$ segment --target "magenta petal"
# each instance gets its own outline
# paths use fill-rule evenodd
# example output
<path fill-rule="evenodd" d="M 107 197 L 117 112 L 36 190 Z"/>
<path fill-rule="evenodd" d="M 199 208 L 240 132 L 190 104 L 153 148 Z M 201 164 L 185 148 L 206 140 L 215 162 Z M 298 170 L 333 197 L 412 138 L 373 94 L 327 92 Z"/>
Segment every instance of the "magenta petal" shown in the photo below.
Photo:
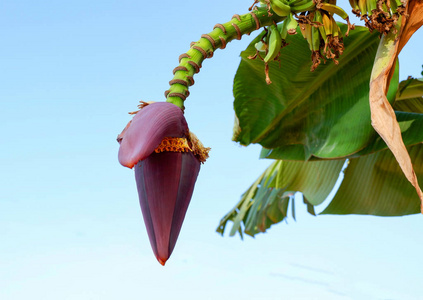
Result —
<path fill-rule="evenodd" d="M 194 188 L 195 183 L 200 169 L 200 163 L 198 159 L 191 153 L 182 153 L 182 166 L 179 187 L 177 199 L 175 206 L 172 224 L 170 238 L 169 243 L 170 255 L 174 248 L 182 226 L 187 209 L 191 199 Z"/>
<path fill-rule="evenodd" d="M 185 137 L 188 133 L 188 126 L 182 111 L 180 108 L 173 104 L 165 102 L 157 102 L 148 105 L 139 111 L 134 117 L 130 125 L 119 137 L 122 138 L 118 154 L 119 162 L 124 166 L 131 168 L 136 164 L 150 155 L 160 144 L 164 137 Z"/>
<path fill-rule="evenodd" d="M 153 224 L 150 212 L 150 209 L 146 192 L 144 174 L 144 168 L 145 164 L 140 162 L 135 167 L 135 175 L 139 197 L 139 200 L 145 224 L 151 245 L 154 253 L 157 258 L 157 253 L 158 253 L 157 249 L 155 236 Z"/>
<path fill-rule="evenodd" d="M 200 167 L 200 163 L 192 153 L 166 152 L 161 153 L 153 153 L 147 158 L 136 165 L 135 169 L 135 173 L 141 208 L 152 248 L 155 255 L 159 262 L 164 265 L 174 249 L 193 191 Z"/>

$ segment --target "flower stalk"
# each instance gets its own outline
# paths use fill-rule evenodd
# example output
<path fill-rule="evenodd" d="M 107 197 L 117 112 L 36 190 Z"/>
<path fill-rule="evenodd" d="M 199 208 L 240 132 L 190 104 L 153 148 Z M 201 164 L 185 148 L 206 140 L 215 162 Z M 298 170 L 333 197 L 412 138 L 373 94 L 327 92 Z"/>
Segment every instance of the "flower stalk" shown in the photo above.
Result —
<path fill-rule="evenodd" d="M 284 19 L 276 14 L 272 14 L 265 8 L 255 8 L 249 13 L 241 15 L 234 15 L 230 21 L 223 24 L 216 24 L 211 32 L 207 34 L 203 34 L 200 39 L 196 42 L 191 43 L 190 49 L 185 53 L 179 56 L 179 65 L 173 70 L 174 78 L 169 82 L 170 88 L 165 93 L 166 101 L 174 104 L 184 110 L 184 102 L 189 95 L 189 86 L 194 85 L 194 75 L 199 72 L 205 59 L 211 58 L 217 49 L 224 49 L 228 43 L 236 39 L 240 40 L 244 34 L 248 34 L 263 27 L 277 23 Z"/>

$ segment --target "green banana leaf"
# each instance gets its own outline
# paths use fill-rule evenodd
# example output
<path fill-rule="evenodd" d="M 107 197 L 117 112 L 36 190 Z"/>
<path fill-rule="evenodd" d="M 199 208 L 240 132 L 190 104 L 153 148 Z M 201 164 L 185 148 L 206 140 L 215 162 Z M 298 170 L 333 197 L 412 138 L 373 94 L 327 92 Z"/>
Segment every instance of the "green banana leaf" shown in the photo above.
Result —
<path fill-rule="evenodd" d="M 282 161 L 276 161 L 269 166 L 265 171 L 243 195 L 238 203 L 227 215 L 223 217 L 216 232 L 223 234 L 228 221 L 232 221 L 233 225 L 229 235 L 232 236 L 238 231 L 242 238 L 242 230 L 241 223 L 244 223 L 244 232 L 249 235 L 253 236 L 260 232 L 265 232 L 270 226 L 283 220 L 288 214 L 288 204 L 291 203 L 293 217 L 295 218 L 295 211 L 293 195 L 298 191 L 303 193 L 305 202 L 310 213 L 314 214 L 314 205 L 318 205 L 325 200 L 334 187 L 344 164 L 344 160 L 331 160 L 329 161 L 322 160 L 310 162 Z"/>
<path fill-rule="evenodd" d="M 329 205 L 321 214 L 361 214 L 383 216 L 399 216 L 418 213 L 420 212 L 420 200 L 416 193 L 415 189 L 405 177 L 402 172 L 395 158 L 389 150 L 385 150 L 374 154 L 355 159 L 351 159 L 347 168 L 344 172 L 345 176 L 341 185 L 334 198 Z M 423 182 L 423 144 L 419 144 L 407 148 L 414 166 L 414 170 L 419 181 Z"/>
<path fill-rule="evenodd" d="M 406 146 L 411 146 L 423 142 L 423 81 L 420 79 L 410 79 L 400 82 L 398 91 L 393 107 L 395 111 L 398 123 L 399 123 L 403 140 Z M 378 151 L 387 149 L 387 146 L 380 136 L 376 136 L 376 138 L 364 149 L 350 156 L 351 158 L 358 157 L 368 154 L 374 153 Z"/>
<path fill-rule="evenodd" d="M 417 98 L 404 99 L 407 101 L 396 101 L 394 104 L 394 109 L 398 111 L 409 112 L 416 112 L 423 113 L 423 98 L 421 97 L 415 97 Z"/>
<path fill-rule="evenodd" d="M 233 236 L 237 231 L 243 239 L 243 230 L 246 230 L 246 233 L 252 235 L 256 234 L 248 230 L 249 229 L 242 229 L 241 224 L 242 222 L 245 228 L 247 223 L 247 218 L 249 218 L 249 225 L 253 227 L 258 227 L 256 220 L 258 219 L 258 215 L 250 213 L 251 206 L 255 203 L 260 203 L 264 200 L 271 203 L 287 202 L 288 201 L 283 199 L 291 197 L 287 194 L 284 194 L 282 190 L 271 187 L 269 186 L 275 186 L 275 179 L 277 172 L 275 172 L 276 163 L 274 163 L 266 169 L 263 173 L 241 197 L 241 199 L 233 209 L 223 217 L 216 231 L 223 235 L 228 221 L 232 221 L 233 225 L 229 236 Z M 275 215 L 273 219 L 277 219 L 274 223 L 281 221 L 287 215 L 285 214 L 278 218 L 275 216 L 279 212 L 274 212 Z M 265 222 L 268 226 L 262 229 L 263 233 L 270 225 Z M 256 219 L 253 222 L 251 219 L 252 218 Z M 271 193 L 273 189 L 275 192 Z"/>
<path fill-rule="evenodd" d="M 423 78 L 414 79 L 416 78 L 411 78 L 400 82 L 399 87 L 394 104 L 393 106 L 395 110 L 399 111 L 408 112 L 414 112 L 423 113 Z"/>
<path fill-rule="evenodd" d="M 419 79 L 411 78 L 400 83 L 398 91 L 396 97 L 396 101 L 406 100 L 414 98 L 421 98 L 421 95 L 423 95 L 423 78 L 417 78 Z"/>
<path fill-rule="evenodd" d="M 278 160 L 273 163 L 242 196 L 238 204 L 226 215 L 221 220 L 216 231 L 223 235 L 228 222 L 233 221 L 230 237 L 238 232 L 242 238 L 244 232 L 251 236 L 261 232 L 265 232 L 272 225 L 280 222 L 288 216 L 288 203 L 292 208 L 292 215 L 295 219 L 294 196 L 295 192 L 301 192 L 310 214 L 315 215 L 314 207 L 325 200 L 334 187 L 346 160 L 323 160 L 303 162 Z M 389 149 L 357 158 L 349 159 L 348 164 L 344 171 L 344 177 L 340 187 L 337 191 L 334 198 L 328 206 L 321 214 L 357 214 L 381 216 L 399 216 L 420 213 L 420 201 L 413 187 L 406 179 Z M 423 144 L 421 143 L 407 148 L 414 165 L 414 169 L 420 182 L 423 182 Z"/>
<path fill-rule="evenodd" d="M 234 140 L 244 145 L 259 143 L 264 147 L 278 153 L 278 158 L 293 160 L 309 160 L 312 156 L 333 159 L 351 155 L 365 148 L 377 135 L 371 125 L 368 99 L 370 74 L 379 41 L 378 34 L 370 34 L 366 28 L 358 27 L 350 32 L 350 36 L 344 38 L 345 50 L 339 59 L 339 66 L 330 61 L 318 67 L 314 72 L 310 72 L 310 51 L 307 43 L 300 34 L 289 37 L 289 45 L 281 50 L 281 62 L 270 62 L 270 77 L 273 83 L 268 86 L 265 81 L 264 64 L 260 59 L 254 60 L 247 58 L 255 53 L 255 44 L 262 36 L 257 37 L 241 55 L 241 61 L 234 82 L 234 107 L 237 119 L 234 130 Z M 390 102 L 394 100 L 398 84 L 398 74 L 393 79 L 389 93 Z M 346 25 L 339 24 L 342 30 L 346 32 Z"/>
<path fill-rule="evenodd" d="M 260 232 L 264 232 L 272 225 L 284 220 L 288 213 L 288 204 L 291 205 L 293 218 L 295 218 L 295 209 L 293 195 L 296 191 L 302 192 L 308 212 L 315 215 L 314 206 L 320 204 L 326 199 L 341 171 L 340 167 L 345 163 L 345 159 L 338 160 L 320 160 L 304 162 L 298 161 L 275 161 L 244 194 L 237 206 L 222 219 L 217 230 L 222 236 L 228 221 L 234 222 L 230 235 L 233 236 L 237 231 L 242 237 L 244 224 L 244 232 L 252 236 Z M 420 213 L 420 201 L 413 187 L 404 177 L 395 159 L 382 140 L 379 138 L 373 141 L 373 145 L 368 147 L 350 158 L 347 166 L 344 171 L 344 178 L 334 198 L 328 206 L 321 214 L 359 214 L 383 216 L 397 216 Z M 418 179 L 423 182 L 423 135 L 421 135 L 423 110 L 423 90 L 415 92 L 416 86 L 407 84 L 409 80 L 401 82 L 394 105 L 406 145 L 413 145 L 408 148 Z M 406 90 L 413 88 L 414 92 Z M 367 155 L 377 150 L 375 154 Z M 412 128 L 416 130 L 406 130 Z"/>
<path fill-rule="evenodd" d="M 399 121 L 402 137 L 405 145 L 408 146 L 414 145 L 423 142 L 423 113 L 404 112 L 400 111 L 395 111 L 398 123 Z M 380 136 L 376 136 L 372 142 L 364 149 L 348 157 L 353 158 L 360 157 L 365 155 L 374 153 L 379 151 L 388 149 L 387 145 Z M 410 100 L 405 103 L 405 100 L 402 106 L 408 105 L 409 106 L 413 104 Z"/>
<path fill-rule="evenodd" d="M 423 141 L 423 97 L 423 79 L 409 79 L 401 82 L 393 106 L 400 126 L 403 139 L 405 145 L 409 146 L 417 144 Z M 373 138 L 365 148 L 353 154 L 346 157 L 347 158 L 354 158 L 384 150 L 388 148 L 386 144 L 379 135 L 375 135 Z M 286 149 L 281 148 L 273 149 L 262 149 L 260 156 L 262 158 L 283 159 L 289 151 L 293 151 L 292 147 L 287 146 Z M 317 158 L 310 158 L 313 160 Z"/>
<path fill-rule="evenodd" d="M 345 176 L 341 185 L 334 198 L 328 206 L 321 214 L 368 214 L 382 216 L 397 216 L 418 213 L 420 212 L 420 201 L 413 187 L 405 178 L 397 162 L 389 150 L 385 150 L 371 155 L 351 159 L 348 167 L 345 171 Z M 393 108 L 394 108 L 400 125 L 404 142 L 409 152 L 419 182 L 423 182 L 423 96 L 423 81 L 419 79 L 409 79 L 401 82 Z M 373 145 L 375 149 L 386 145 L 380 137 Z M 356 154 L 366 155 L 365 150 Z"/>

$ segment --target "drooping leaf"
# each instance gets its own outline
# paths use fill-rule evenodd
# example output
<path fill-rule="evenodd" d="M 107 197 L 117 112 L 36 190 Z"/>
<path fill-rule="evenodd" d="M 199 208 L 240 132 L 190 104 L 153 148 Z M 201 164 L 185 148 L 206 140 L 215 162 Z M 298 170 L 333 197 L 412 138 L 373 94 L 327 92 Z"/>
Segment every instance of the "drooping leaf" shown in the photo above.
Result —
<path fill-rule="evenodd" d="M 295 203 L 293 200 L 291 203 L 291 211 L 292 217 L 294 220 L 295 222 L 296 220 L 296 216 L 295 207 Z"/>
<path fill-rule="evenodd" d="M 231 237 L 242 229 L 241 225 L 244 224 L 244 232 L 249 235 L 253 236 L 260 232 L 265 232 L 270 226 L 279 222 L 286 218 L 288 214 L 288 207 L 291 202 L 293 218 L 295 218 L 295 212 L 293 194 L 298 191 L 303 193 L 306 205 L 309 212 L 314 215 L 314 205 L 318 205 L 324 201 L 332 190 L 341 171 L 345 160 L 330 160 L 322 161 L 305 162 L 287 161 L 275 161 L 253 184 L 242 196 L 240 201 L 221 221 L 216 231 L 223 235 L 227 222 L 232 220 L 233 224 L 230 234 Z"/>
<path fill-rule="evenodd" d="M 423 78 L 414 79 L 416 78 L 411 78 L 400 82 L 398 91 L 393 107 L 395 111 L 411 112 L 418 113 L 423 113 Z"/>
<path fill-rule="evenodd" d="M 322 214 L 354 214 L 395 215 L 403 215 L 419 212 L 418 198 L 412 186 L 404 177 L 396 161 L 384 142 L 379 136 L 373 145 L 374 151 L 369 148 L 359 152 L 354 156 L 358 158 L 351 159 L 341 186 L 333 200 Z M 416 79 L 402 81 L 393 107 L 396 111 L 396 116 L 400 126 L 403 139 L 405 144 L 414 146 L 408 147 L 411 158 L 414 163 L 416 172 L 419 179 L 423 177 L 423 167 L 422 162 L 423 144 L 423 90 L 419 90 L 420 81 Z M 358 156 L 378 151 L 383 149 L 385 150 L 371 155 L 359 157 Z M 387 173 L 383 168 L 391 169 Z"/>
<path fill-rule="evenodd" d="M 400 83 L 397 95 L 395 100 L 398 101 L 421 97 L 423 96 L 423 78 L 411 78 L 406 80 L 405 80 Z"/>
<path fill-rule="evenodd" d="M 420 213 L 420 202 L 414 188 L 403 175 L 401 170 L 397 162 L 392 154 L 388 149 L 374 154 L 355 159 L 351 159 L 348 167 L 344 172 L 344 178 L 342 183 L 334 198 L 328 206 L 321 214 L 362 214 L 384 216 L 397 216 Z M 423 144 L 419 144 L 408 148 L 411 157 L 415 164 L 415 170 L 419 179 L 423 181 Z"/>
<path fill-rule="evenodd" d="M 313 205 L 319 205 L 325 200 L 333 188 L 339 176 L 345 160 L 320 160 L 307 162 L 295 161 L 277 161 L 278 167 L 274 170 L 277 171 L 276 182 L 275 188 L 282 188 L 288 191 L 302 192 L 309 203 Z"/>
<path fill-rule="evenodd" d="M 287 218 L 288 206 L 290 202 L 294 218 L 294 201 L 292 197 L 296 191 L 302 192 L 304 201 L 310 214 L 315 215 L 314 206 L 320 203 L 316 199 L 326 199 L 333 188 L 342 168 L 343 160 L 320 160 L 306 162 L 284 161 L 277 161 L 272 164 L 247 191 L 235 208 L 222 219 L 217 230 L 222 236 L 228 221 L 234 221 L 231 237 L 238 231 L 242 237 L 242 224 L 244 224 L 244 233 L 253 236 L 258 233 L 266 231 L 270 226 Z M 419 213 L 419 200 L 412 186 L 404 177 L 398 164 L 388 148 L 373 154 L 351 159 L 344 171 L 344 178 L 333 200 L 321 214 L 362 214 L 384 216 L 397 216 Z M 416 171 L 419 178 L 423 179 L 423 143 L 409 147 L 410 155 L 416 163 Z M 285 185 L 286 189 L 277 187 L 282 184 L 281 177 L 286 179 Z M 287 184 L 293 178 L 297 179 L 302 178 L 301 184 L 292 181 Z M 313 190 L 313 186 L 320 186 L 320 190 Z M 306 172 L 311 176 L 304 176 Z M 322 178 L 329 180 L 320 180 Z"/>
<path fill-rule="evenodd" d="M 366 201 L 360 201 L 354 208 L 355 212 L 346 212 L 345 207 L 339 206 L 343 212 L 332 212 L 325 210 L 325 213 L 353 213 L 383 215 L 401 215 L 413 213 L 417 213 L 419 204 L 418 199 L 413 205 L 413 200 L 408 196 L 412 195 L 416 198 L 415 193 L 409 183 L 404 178 L 394 158 L 387 148 L 386 144 L 378 137 L 369 137 L 367 148 L 370 144 L 378 144 L 380 146 L 370 145 L 378 153 L 366 155 L 373 152 L 371 151 L 364 153 L 365 148 L 359 152 L 355 152 L 357 158 L 351 158 L 349 167 L 356 165 L 360 165 L 360 172 L 355 172 L 353 167 L 350 172 L 355 174 L 354 180 L 360 179 L 360 175 L 372 173 L 377 167 L 381 168 L 388 167 L 389 171 L 393 178 L 402 178 L 402 182 L 393 180 L 386 182 L 379 174 L 378 179 L 365 177 L 370 181 L 378 180 L 378 183 L 371 187 L 366 187 L 366 191 L 371 191 L 376 194 L 382 190 L 385 184 L 391 186 L 390 194 L 392 198 L 386 201 L 386 197 L 380 201 L 381 197 L 363 198 Z M 268 185 L 257 183 L 249 189 L 253 188 L 255 196 L 251 198 L 246 207 L 250 208 L 245 211 L 244 216 L 235 230 L 242 234 L 241 222 L 247 227 L 247 220 L 249 221 L 248 226 L 248 234 L 253 235 L 268 228 L 274 223 L 285 218 L 289 202 L 294 210 L 294 201 L 289 201 L 289 198 L 284 198 L 275 205 L 276 202 L 272 196 L 276 193 L 274 188 Z M 260 120 L 260 110 L 269 113 L 279 109 L 284 98 L 278 90 L 267 93 L 271 88 L 262 87 L 259 94 L 266 94 L 262 100 L 262 95 L 253 95 L 249 98 L 249 90 L 247 85 L 245 91 L 240 91 L 241 96 L 248 98 L 244 107 L 239 111 L 244 113 L 244 119 L 236 119 L 236 123 L 234 129 L 234 139 L 242 143 L 242 138 L 247 139 L 248 143 L 255 142 L 251 137 L 258 133 L 262 132 L 263 128 L 260 123 L 268 124 L 269 120 Z M 394 106 L 400 126 L 405 141 L 414 146 L 409 147 L 412 158 L 416 156 L 421 158 L 423 153 L 420 153 L 422 145 L 422 135 L 418 129 L 421 128 L 422 116 L 422 104 L 419 96 L 414 98 L 398 99 Z M 318 157 L 313 151 L 313 147 L 308 147 L 307 141 L 302 143 L 284 144 L 271 150 L 263 149 L 261 157 L 265 157 L 274 154 L 278 151 L 281 158 L 297 160 L 306 160 L 313 156 Z M 227 222 L 236 218 L 238 210 L 236 208 L 222 219 L 218 232 L 223 233 Z M 259 179 L 264 182 L 270 182 L 277 183 L 273 172 L 281 172 L 281 169 L 274 168 L 272 172 L 263 174 Z M 251 66 L 250 79 L 250 84 L 254 84 L 254 78 L 260 75 L 257 66 Z M 423 172 L 420 167 L 423 165 L 421 159 L 415 163 L 418 164 L 417 174 L 420 178 Z M 314 210 L 314 206 L 308 202 L 308 197 L 303 197 L 310 213 Z M 305 112 L 295 106 L 281 118 L 284 119 L 291 111 Z M 248 114 L 255 110 L 256 115 L 256 119 L 252 118 L 249 125 Z M 341 197 L 343 193 L 338 191 L 337 195 L 334 200 L 327 209 L 333 205 L 338 204 L 335 200 L 337 196 Z M 401 203 L 395 203 L 395 197 L 403 197 L 407 201 L 398 201 Z M 391 84 L 391 88 L 388 93 L 388 99 L 392 102 L 392 96 L 393 92 Z M 289 136 L 280 135 L 280 139 L 286 141 L 293 137 Z M 245 194 L 238 205 L 239 208 L 246 201 Z M 267 129 L 276 131 L 279 129 L 266 127 Z M 353 199 L 352 190 L 349 190 L 351 199 Z M 243 56 L 243 60 L 240 66 L 240 71 L 245 59 Z M 378 172 L 383 175 L 385 168 Z M 331 161 L 324 160 L 320 162 L 330 163 Z M 343 183 L 343 186 L 347 186 L 348 180 Z M 248 127 L 242 125 L 246 120 Z M 298 114 L 299 119 L 305 119 L 299 114 Z M 317 162 L 315 161 L 304 163 L 305 164 Z M 248 72 L 246 70 L 244 76 L 247 76 Z M 357 186 L 354 190 L 361 190 Z M 393 184 L 397 182 L 398 188 Z M 295 73 L 289 73 L 292 77 Z M 235 100 L 235 111 L 237 104 Z M 305 124 L 299 122 L 300 126 Z M 272 101 L 272 97 L 277 100 Z M 241 116 L 237 112 L 237 117 Z M 264 104 L 260 105 L 261 100 Z M 339 201 L 342 205 L 343 200 Z M 251 108 L 251 112 L 247 111 Z M 259 189 L 263 189 L 260 193 Z M 254 207 L 253 211 L 250 207 Z M 279 210 L 275 210 L 276 206 Z M 254 126 L 258 124 L 257 128 Z"/>
<path fill-rule="evenodd" d="M 366 28 L 358 27 L 345 38 L 345 50 L 339 60 L 339 65 L 330 62 L 317 68 L 315 72 L 310 72 L 310 53 L 307 44 L 299 34 L 290 37 L 290 45 L 281 50 L 281 66 L 276 62 L 270 63 L 270 76 L 273 82 L 270 86 L 265 83 L 264 64 L 260 59 L 252 60 L 247 57 L 255 53 L 254 45 L 261 37 L 256 38 L 241 55 L 241 62 L 235 78 L 234 87 L 234 106 L 238 121 L 234 130 L 235 134 L 234 139 L 244 145 L 259 143 L 264 147 L 279 152 L 279 158 L 294 160 L 306 160 L 313 156 L 324 158 L 337 158 L 350 155 L 364 148 L 375 135 L 370 123 L 370 114 L 368 100 L 370 72 L 379 40 L 378 34 L 370 34 Z M 395 89 L 392 94 L 396 94 L 396 84 L 392 84 Z M 341 25 L 342 30 L 346 30 L 345 25 Z"/>
<path fill-rule="evenodd" d="M 313 205 L 307 200 L 305 196 L 303 196 L 303 200 L 304 204 L 308 205 L 307 206 L 307 210 L 311 215 L 316 216 L 315 210 L 314 209 L 314 205 Z"/>
<path fill-rule="evenodd" d="M 252 236 L 260 232 L 265 232 L 270 226 L 283 220 L 287 215 L 287 210 L 288 204 L 292 197 L 290 193 L 286 193 L 281 189 L 271 188 L 263 185 L 263 188 L 259 188 L 257 196 L 254 200 L 254 202 L 249 211 L 247 217 L 244 222 L 245 227 L 244 232 L 249 235 Z"/>
<path fill-rule="evenodd" d="M 241 222 L 246 218 L 246 214 L 252 204 L 252 200 L 257 193 L 259 186 L 264 186 L 265 183 L 268 182 L 268 178 L 273 172 L 275 164 L 270 165 L 263 173 L 249 188 L 241 197 L 241 199 L 233 209 L 223 217 L 216 231 L 223 235 L 226 225 L 229 220 L 234 223 L 231 231 L 229 236 L 233 236 L 237 231 L 241 232 L 241 238 L 243 238 L 242 233 L 241 226 Z"/>
<path fill-rule="evenodd" d="M 233 225 L 229 236 L 235 235 L 237 231 L 243 239 L 242 231 L 252 236 L 259 232 L 263 232 L 273 224 L 281 221 L 286 217 L 287 213 L 285 206 L 293 195 L 290 193 L 285 193 L 283 189 L 274 188 L 275 184 L 275 179 L 277 172 L 277 163 L 275 162 L 266 169 L 263 173 L 250 187 L 242 196 L 241 199 L 231 211 L 223 217 L 216 231 L 223 235 L 228 221 L 232 221 Z M 242 227 L 243 223 L 244 229 Z"/>
<path fill-rule="evenodd" d="M 418 98 L 419 97 L 416 98 L 406 99 L 406 101 L 401 101 L 395 102 L 394 107 L 395 110 L 398 111 L 407 112 L 411 112 L 423 114 L 423 99 L 422 97 Z"/>

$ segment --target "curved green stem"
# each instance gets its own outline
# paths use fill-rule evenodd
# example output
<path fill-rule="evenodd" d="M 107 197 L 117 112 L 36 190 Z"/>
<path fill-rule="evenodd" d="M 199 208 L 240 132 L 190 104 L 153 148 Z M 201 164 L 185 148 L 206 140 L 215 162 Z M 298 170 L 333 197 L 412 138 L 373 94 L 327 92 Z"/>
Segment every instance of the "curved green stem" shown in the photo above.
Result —
<path fill-rule="evenodd" d="M 188 87 L 194 84 L 193 75 L 199 72 L 203 61 L 207 58 L 211 58 L 215 50 L 219 49 L 224 49 L 229 42 L 235 39 L 241 39 L 242 35 L 249 34 L 253 31 L 265 26 L 271 25 L 275 22 L 279 22 L 285 18 L 274 14 L 269 16 L 267 9 L 258 9 L 240 16 L 235 14 L 229 22 L 222 24 L 216 24 L 212 32 L 202 35 L 200 39 L 196 42 L 191 43 L 190 49 L 179 57 L 179 65 L 173 71 L 174 77 L 169 83 L 171 88 L 165 92 L 166 101 L 174 104 L 184 110 L 184 102 L 189 95 Z"/>

